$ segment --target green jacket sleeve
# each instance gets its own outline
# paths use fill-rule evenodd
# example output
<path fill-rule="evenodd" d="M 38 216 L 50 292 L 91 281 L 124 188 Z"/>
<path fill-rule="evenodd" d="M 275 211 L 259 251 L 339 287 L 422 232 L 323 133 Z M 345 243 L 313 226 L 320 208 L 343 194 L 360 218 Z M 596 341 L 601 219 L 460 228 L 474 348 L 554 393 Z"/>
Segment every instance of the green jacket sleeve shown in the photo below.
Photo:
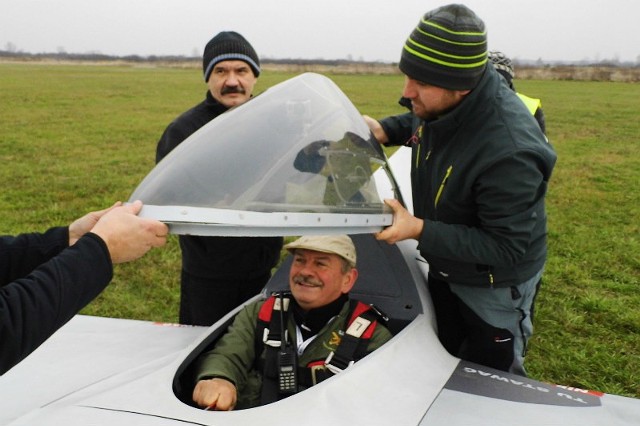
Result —
<path fill-rule="evenodd" d="M 247 380 L 247 376 L 255 361 L 255 334 L 257 313 L 263 301 L 259 301 L 245 307 L 238 314 L 227 332 L 216 344 L 214 349 L 204 354 L 199 363 L 196 378 L 198 380 L 209 379 L 215 377 L 226 378 L 235 384 L 238 389 L 242 388 Z"/>

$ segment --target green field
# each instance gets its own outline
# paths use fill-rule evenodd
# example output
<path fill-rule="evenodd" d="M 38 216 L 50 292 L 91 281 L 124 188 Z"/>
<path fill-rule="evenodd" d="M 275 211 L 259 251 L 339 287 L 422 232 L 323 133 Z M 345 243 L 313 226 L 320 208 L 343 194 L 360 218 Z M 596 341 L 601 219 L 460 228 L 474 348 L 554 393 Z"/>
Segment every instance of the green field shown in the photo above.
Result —
<path fill-rule="evenodd" d="M 535 379 L 640 398 L 640 142 L 640 84 L 563 81 L 521 81 L 516 83 L 520 92 L 543 99 L 548 134 L 559 155 L 548 198 L 550 254 L 545 279 L 538 301 L 534 335 L 526 363 L 530 374 Z M 198 70 L 191 69 L 23 64 L 0 64 L 0 177 L 4 183 L 0 199 L 0 235 L 39 230 L 69 222 L 91 210 L 104 208 L 117 200 L 125 200 L 154 164 L 155 146 L 164 128 L 174 117 L 202 99 L 206 89 Z M 176 322 L 178 307 L 179 251 L 176 238 L 172 236 L 168 245 L 131 264 L 117 266 L 114 281 L 102 295 L 82 312 L 86 314 Z M 363 114 L 379 117 L 403 111 L 396 104 L 402 85 L 402 76 L 330 75 Z M 257 86 L 258 92 L 293 75 L 264 71 Z"/>

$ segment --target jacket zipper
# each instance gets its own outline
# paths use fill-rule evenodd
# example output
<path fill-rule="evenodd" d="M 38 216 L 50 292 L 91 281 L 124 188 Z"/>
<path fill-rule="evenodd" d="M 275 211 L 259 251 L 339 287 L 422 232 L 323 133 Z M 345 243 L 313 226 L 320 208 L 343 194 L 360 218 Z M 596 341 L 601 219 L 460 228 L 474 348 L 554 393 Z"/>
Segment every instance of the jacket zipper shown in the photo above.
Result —
<path fill-rule="evenodd" d="M 434 203 L 434 207 L 438 208 L 437 207 L 438 203 L 445 186 L 452 171 L 452 166 L 451 164 L 448 168 L 444 177 L 437 192 Z"/>

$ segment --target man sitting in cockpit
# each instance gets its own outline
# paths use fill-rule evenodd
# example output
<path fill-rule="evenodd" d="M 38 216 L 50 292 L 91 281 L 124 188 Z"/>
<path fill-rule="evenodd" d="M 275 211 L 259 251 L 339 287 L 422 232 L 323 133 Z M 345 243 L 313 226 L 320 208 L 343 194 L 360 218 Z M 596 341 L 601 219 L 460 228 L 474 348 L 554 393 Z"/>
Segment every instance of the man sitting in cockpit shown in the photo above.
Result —
<path fill-rule="evenodd" d="M 274 294 L 265 301 L 259 301 L 248 305 L 237 315 L 229 329 L 212 350 L 204 354 L 198 365 L 196 385 L 193 394 L 194 402 L 205 409 L 228 410 L 248 408 L 273 402 L 305 389 L 341 371 L 377 348 L 391 338 L 391 334 L 383 324 L 387 319 L 375 307 L 350 299 L 348 295 L 358 276 L 355 245 L 347 235 L 333 236 L 305 236 L 285 246 L 293 255 L 289 278 L 290 292 Z"/>

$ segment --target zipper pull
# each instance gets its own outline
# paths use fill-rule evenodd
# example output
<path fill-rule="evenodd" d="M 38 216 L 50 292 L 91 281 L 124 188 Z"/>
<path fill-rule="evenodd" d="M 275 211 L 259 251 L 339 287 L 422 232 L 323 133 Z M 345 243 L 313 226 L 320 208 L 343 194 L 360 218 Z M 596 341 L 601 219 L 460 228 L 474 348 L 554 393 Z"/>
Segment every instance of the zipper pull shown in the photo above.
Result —
<path fill-rule="evenodd" d="M 447 170 L 445 176 L 442 181 L 437 193 L 434 204 L 434 208 L 435 206 L 436 208 L 445 185 L 452 171 L 452 165 L 450 165 Z"/>

